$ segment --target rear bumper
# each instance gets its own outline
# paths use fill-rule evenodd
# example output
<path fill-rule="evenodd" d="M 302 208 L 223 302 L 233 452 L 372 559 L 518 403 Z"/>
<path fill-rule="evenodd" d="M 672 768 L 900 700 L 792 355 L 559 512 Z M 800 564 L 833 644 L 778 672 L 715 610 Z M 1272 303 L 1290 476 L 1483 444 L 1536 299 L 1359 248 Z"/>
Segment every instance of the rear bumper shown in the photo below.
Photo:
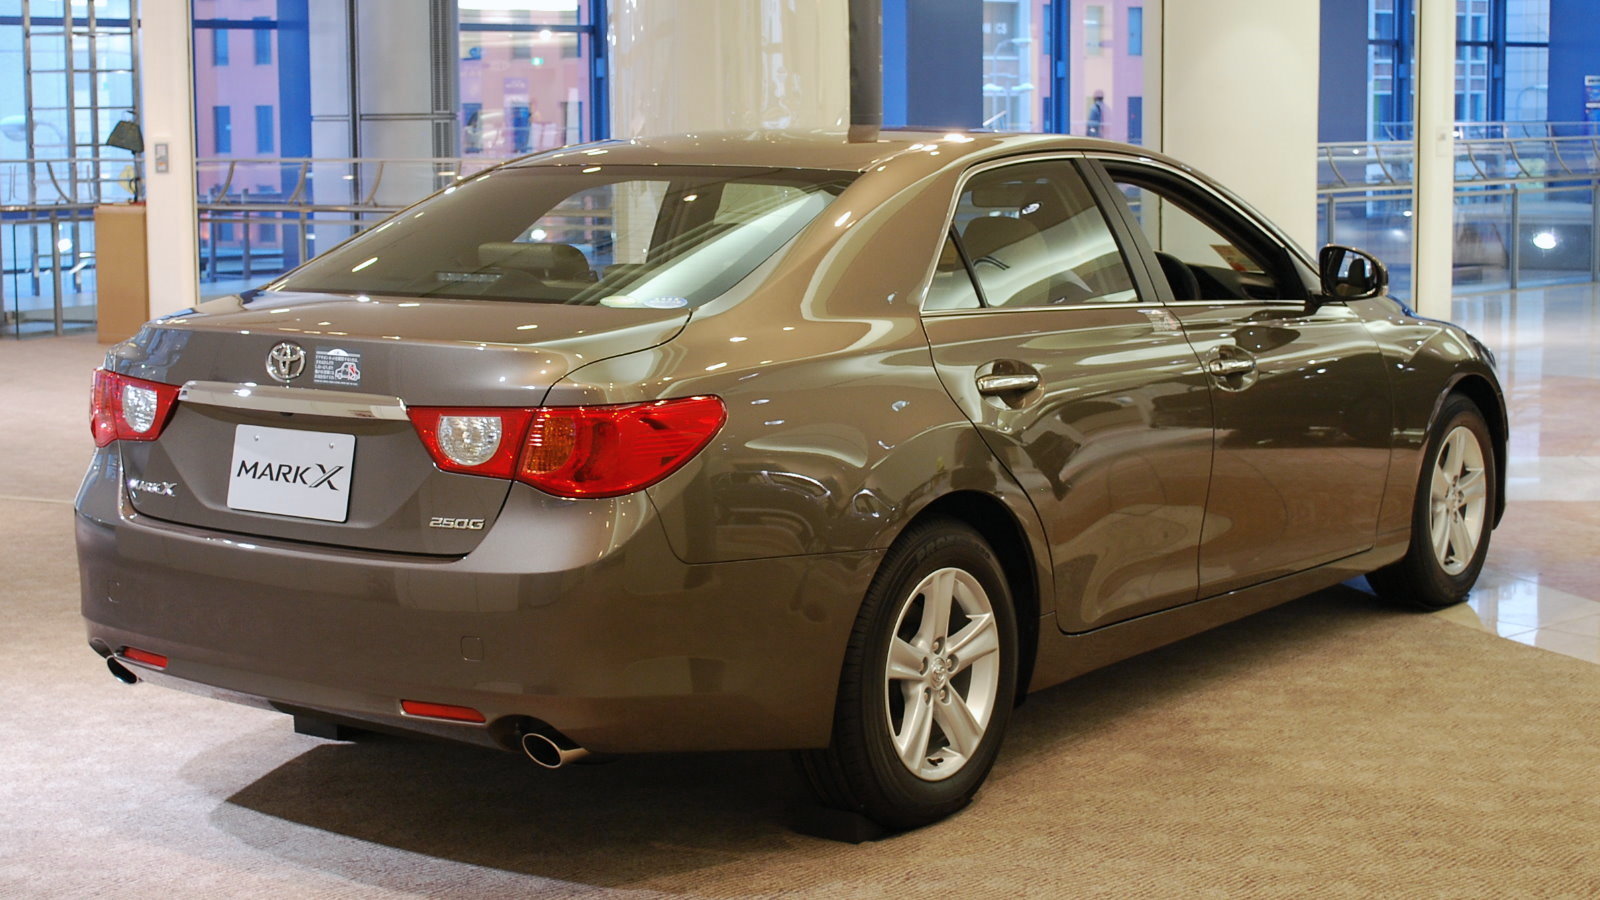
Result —
<path fill-rule="evenodd" d="M 610 500 L 562 501 L 519 485 L 478 549 L 462 558 L 436 559 L 329 548 L 205 531 L 141 517 L 128 505 L 114 453 L 100 452 L 79 496 L 77 526 L 83 609 L 91 644 L 103 654 L 131 646 L 169 657 L 164 672 L 123 660 L 148 680 L 235 700 L 494 746 L 510 746 L 516 730 L 538 719 L 595 752 L 802 748 L 827 744 L 843 652 L 853 620 L 881 550 L 688 566 L 673 556 L 652 506 L 642 494 Z M 486 725 L 447 723 L 403 715 L 401 699 L 467 706 L 485 713 Z"/>

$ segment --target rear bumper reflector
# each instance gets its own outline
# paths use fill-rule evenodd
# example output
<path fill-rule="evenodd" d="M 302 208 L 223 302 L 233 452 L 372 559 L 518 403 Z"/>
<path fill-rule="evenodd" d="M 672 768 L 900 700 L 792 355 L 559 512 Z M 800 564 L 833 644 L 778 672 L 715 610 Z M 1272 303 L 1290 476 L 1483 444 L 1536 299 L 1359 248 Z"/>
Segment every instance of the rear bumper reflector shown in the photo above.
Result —
<path fill-rule="evenodd" d="M 401 700 L 401 706 L 404 713 L 413 716 L 481 724 L 486 721 L 485 716 L 480 712 L 472 708 L 410 700 Z"/>
<path fill-rule="evenodd" d="M 169 657 L 132 647 L 124 647 L 119 655 L 127 660 L 162 669 L 167 668 Z"/>

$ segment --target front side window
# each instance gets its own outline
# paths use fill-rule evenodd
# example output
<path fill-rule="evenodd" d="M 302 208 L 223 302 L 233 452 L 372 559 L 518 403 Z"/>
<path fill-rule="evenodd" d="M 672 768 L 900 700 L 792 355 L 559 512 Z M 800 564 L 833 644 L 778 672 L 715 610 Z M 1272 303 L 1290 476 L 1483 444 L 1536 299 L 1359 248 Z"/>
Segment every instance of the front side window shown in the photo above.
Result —
<path fill-rule="evenodd" d="M 651 308 L 695 307 L 727 291 L 811 223 L 855 177 L 852 173 L 793 169 L 595 166 L 581 172 L 571 167 L 515 167 L 498 170 L 450 189 L 316 259 L 272 285 L 271 290 L 484 299 Z"/>
<path fill-rule="evenodd" d="M 1274 240 L 1202 188 L 1162 172 L 1134 166 L 1106 166 L 1150 244 L 1176 301 L 1216 300 L 1303 299 L 1304 289 L 1286 252 Z"/>
<path fill-rule="evenodd" d="M 1137 301 L 1132 279 L 1105 216 L 1070 161 L 1045 161 L 1014 165 L 981 172 L 969 179 L 956 207 L 955 227 L 987 307 L 1023 307 Z"/>

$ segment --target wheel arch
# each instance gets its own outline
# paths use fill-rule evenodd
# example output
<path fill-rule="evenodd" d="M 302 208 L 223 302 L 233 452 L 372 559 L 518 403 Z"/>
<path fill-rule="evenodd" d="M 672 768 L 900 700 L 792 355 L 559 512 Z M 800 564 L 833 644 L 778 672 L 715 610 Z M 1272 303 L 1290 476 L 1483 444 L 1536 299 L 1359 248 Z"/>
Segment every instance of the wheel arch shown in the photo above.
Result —
<path fill-rule="evenodd" d="M 958 490 L 941 496 L 926 505 L 904 523 L 901 533 L 930 518 L 948 518 L 963 522 L 979 532 L 999 560 L 1011 594 L 1019 635 L 1018 686 L 1017 703 L 1024 697 L 1037 656 L 1045 574 L 1034 552 L 1027 532 L 1012 510 L 1000 499 L 980 491 Z"/>
<path fill-rule="evenodd" d="M 1505 492 L 1509 430 L 1505 403 L 1500 391 L 1486 378 L 1480 374 L 1469 372 L 1459 375 L 1451 384 L 1449 390 L 1442 395 L 1435 408 L 1432 419 L 1436 419 L 1448 396 L 1452 394 L 1460 394 L 1473 402 L 1483 414 L 1491 434 L 1496 466 L 1496 507 L 1494 513 L 1494 523 L 1497 527 L 1506 509 Z"/>

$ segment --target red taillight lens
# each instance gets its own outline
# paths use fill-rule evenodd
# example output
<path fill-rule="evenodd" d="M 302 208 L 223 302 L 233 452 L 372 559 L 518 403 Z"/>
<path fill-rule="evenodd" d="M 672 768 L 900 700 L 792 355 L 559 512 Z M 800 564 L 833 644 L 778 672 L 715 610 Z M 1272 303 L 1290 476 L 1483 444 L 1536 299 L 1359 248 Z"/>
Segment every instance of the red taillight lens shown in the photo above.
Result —
<path fill-rule="evenodd" d="M 533 411 L 522 409 L 467 408 L 411 408 L 408 413 L 436 465 L 442 470 L 507 479 L 512 478 L 522 437 L 526 432 Z"/>
<path fill-rule="evenodd" d="M 179 387 L 145 380 L 98 369 L 95 373 L 91 397 L 91 432 L 97 447 L 103 447 L 116 440 L 151 441 L 159 436 L 171 414 L 179 393 Z"/>
<path fill-rule="evenodd" d="M 633 492 L 661 480 L 699 452 L 723 425 L 727 414 L 719 397 L 694 397 L 625 406 L 545 408 L 535 410 L 516 475 L 517 479 L 554 495 L 572 497 L 608 497 Z"/>
<path fill-rule="evenodd" d="M 709 443 L 726 419 L 725 407 L 718 397 L 704 396 L 629 405 L 524 409 L 466 408 L 412 408 L 409 414 L 434 462 L 443 470 L 520 480 L 553 495 L 568 497 L 605 497 L 622 495 L 648 487 L 679 468 Z M 491 434 L 499 441 L 489 450 Z"/>

